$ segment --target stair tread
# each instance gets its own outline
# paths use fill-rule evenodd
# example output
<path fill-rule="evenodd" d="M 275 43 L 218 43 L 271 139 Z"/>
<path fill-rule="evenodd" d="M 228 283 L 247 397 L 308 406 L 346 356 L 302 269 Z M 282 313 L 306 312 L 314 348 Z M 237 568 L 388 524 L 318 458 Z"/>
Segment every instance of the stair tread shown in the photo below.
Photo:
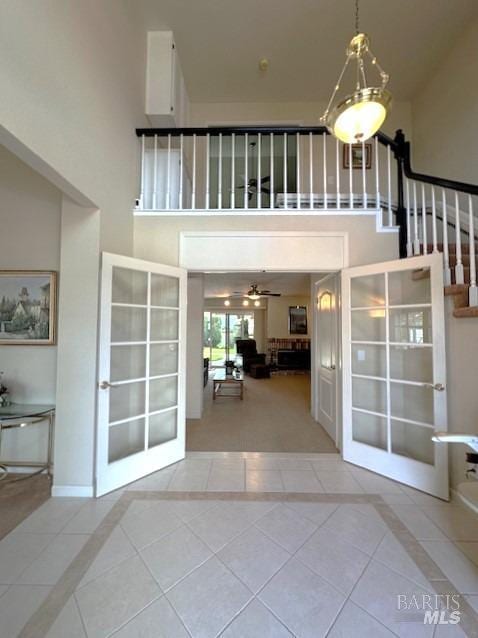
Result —
<path fill-rule="evenodd" d="M 459 318 L 467 318 L 478 317 L 478 307 L 474 306 L 475 307 L 465 306 L 467 307 L 458 308 L 454 309 L 453 313 L 454 317 Z"/>
<path fill-rule="evenodd" d="M 452 295 L 458 295 L 467 292 L 469 288 L 469 284 L 453 284 L 449 286 L 445 286 L 445 295 L 449 296 Z"/>

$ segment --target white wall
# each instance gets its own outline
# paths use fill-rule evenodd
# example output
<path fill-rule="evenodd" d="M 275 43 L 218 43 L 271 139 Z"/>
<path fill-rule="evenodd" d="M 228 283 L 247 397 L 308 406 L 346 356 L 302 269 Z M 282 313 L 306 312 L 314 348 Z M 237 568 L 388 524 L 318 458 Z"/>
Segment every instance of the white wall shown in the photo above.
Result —
<path fill-rule="evenodd" d="M 188 276 L 187 304 L 187 338 L 186 391 L 186 418 L 197 419 L 202 417 L 203 401 L 203 323 L 204 301 L 204 279 L 202 274 L 196 274 Z"/>
<path fill-rule="evenodd" d="M 0 145 L 0 270 L 60 270 L 60 230 L 61 192 Z M 0 370 L 5 373 L 5 382 L 10 391 L 12 400 L 16 402 L 45 403 L 55 403 L 56 385 L 57 346 L 0 346 Z M 46 451 L 46 424 L 21 431 L 4 432 L 2 457 L 14 460 L 44 460 Z"/>
<path fill-rule="evenodd" d="M 276 338 L 311 339 L 312 319 L 310 296 L 282 296 L 280 297 L 272 297 L 268 299 L 267 318 L 267 339 Z M 307 326 L 308 330 L 307 334 L 301 335 L 291 335 L 289 332 L 288 318 L 289 320 L 289 306 L 307 306 Z"/>

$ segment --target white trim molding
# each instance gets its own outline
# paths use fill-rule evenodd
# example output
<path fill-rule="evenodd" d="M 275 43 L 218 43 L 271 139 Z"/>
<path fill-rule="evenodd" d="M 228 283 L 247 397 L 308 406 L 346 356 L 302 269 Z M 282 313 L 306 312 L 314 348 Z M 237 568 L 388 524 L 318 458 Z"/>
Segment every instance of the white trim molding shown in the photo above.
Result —
<path fill-rule="evenodd" d="M 94 495 L 94 487 L 91 485 L 80 486 L 76 485 L 53 485 L 52 490 L 52 497 L 83 497 L 92 498 Z"/>

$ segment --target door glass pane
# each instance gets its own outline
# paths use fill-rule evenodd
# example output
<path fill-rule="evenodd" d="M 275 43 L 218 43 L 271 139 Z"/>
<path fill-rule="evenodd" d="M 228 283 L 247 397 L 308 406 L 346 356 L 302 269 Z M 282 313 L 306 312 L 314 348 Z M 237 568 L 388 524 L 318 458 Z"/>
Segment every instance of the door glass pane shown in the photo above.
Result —
<path fill-rule="evenodd" d="M 392 417 L 403 418 L 430 424 L 434 424 L 434 390 L 430 388 L 405 384 L 396 382 L 391 382 L 391 413 Z"/>
<path fill-rule="evenodd" d="M 179 278 L 166 276 L 152 273 L 151 278 L 151 305 L 156 306 L 179 307 Z"/>
<path fill-rule="evenodd" d="M 156 379 L 150 380 L 149 412 L 152 412 L 175 406 L 177 405 L 177 377 L 167 377 L 169 378 Z"/>
<path fill-rule="evenodd" d="M 389 273 L 389 305 L 395 305 L 420 304 L 431 303 L 431 291 L 430 268 L 416 271 L 410 270 Z"/>
<path fill-rule="evenodd" d="M 352 380 L 352 407 L 364 409 L 385 414 L 387 405 L 386 400 L 386 382 L 369 379 L 354 378 Z"/>
<path fill-rule="evenodd" d="M 333 324 L 335 317 L 332 310 L 333 306 L 333 296 L 329 291 L 325 291 L 320 297 L 319 304 L 318 327 L 320 335 L 319 341 L 320 361 L 321 367 L 329 368 L 335 363 L 334 356 L 334 348 L 333 339 L 334 335 Z"/>
<path fill-rule="evenodd" d="M 223 366 L 226 359 L 226 340 L 227 336 L 226 327 L 227 315 L 224 313 L 211 313 L 209 340 L 211 347 L 211 364 L 214 366 Z"/>
<path fill-rule="evenodd" d="M 416 347 L 407 345 L 405 346 L 390 346 L 390 374 L 391 378 L 396 379 L 420 382 L 426 382 L 431 383 L 433 379 L 433 352 L 431 347 Z"/>
<path fill-rule="evenodd" d="M 177 310 L 171 310 L 151 309 L 151 341 L 170 340 L 178 340 L 179 330 L 178 320 L 179 316 Z"/>
<path fill-rule="evenodd" d="M 351 308 L 361 307 L 380 306 L 385 306 L 385 274 L 375 274 L 373 275 L 354 277 L 351 281 Z"/>
<path fill-rule="evenodd" d="M 147 273 L 140 271 L 121 268 L 114 266 L 112 280 L 112 303 L 118 303 L 147 305 Z"/>
<path fill-rule="evenodd" d="M 386 377 L 386 347 L 383 345 L 352 345 L 352 373 L 381 377 Z"/>
<path fill-rule="evenodd" d="M 147 310 L 144 308 L 113 306 L 111 310 L 111 342 L 118 342 L 146 341 L 146 314 Z"/>
<path fill-rule="evenodd" d="M 146 345 L 121 345 L 121 346 L 111 346 L 110 373 L 110 380 L 114 382 L 132 379 L 144 378 L 146 374 Z"/>
<path fill-rule="evenodd" d="M 143 451 L 144 447 L 145 425 L 145 419 L 141 418 L 121 424 L 109 427 L 109 437 L 108 460 L 109 463 L 120 460 L 138 452 Z"/>
<path fill-rule="evenodd" d="M 423 427 L 396 420 L 391 420 L 392 452 L 410 458 L 432 465 L 434 464 L 434 445 L 431 439 L 433 432 L 432 428 Z"/>
<path fill-rule="evenodd" d="M 387 450 L 387 433 L 386 418 L 359 412 L 352 410 L 352 436 L 354 440 L 378 448 Z"/>
<path fill-rule="evenodd" d="M 432 342 L 432 321 L 431 308 L 405 308 L 401 309 L 390 309 L 390 341 L 393 342 L 419 344 Z"/>
<path fill-rule="evenodd" d="M 375 310 L 356 310 L 351 313 L 351 322 L 352 340 L 357 341 L 385 341 L 386 337 L 385 308 Z"/>
<path fill-rule="evenodd" d="M 175 409 L 159 414 L 153 415 L 149 417 L 149 448 L 159 445 L 176 438 L 177 436 L 177 410 Z"/>
<path fill-rule="evenodd" d="M 140 382 L 129 383 L 111 388 L 109 392 L 109 415 L 110 423 L 140 415 L 145 413 L 145 381 Z"/>
<path fill-rule="evenodd" d="M 169 344 L 152 344 L 150 347 L 150 376 L 155 376 L 164 374 L 177 373 L 178 371 L 178 343 L 171 343 Z"/>

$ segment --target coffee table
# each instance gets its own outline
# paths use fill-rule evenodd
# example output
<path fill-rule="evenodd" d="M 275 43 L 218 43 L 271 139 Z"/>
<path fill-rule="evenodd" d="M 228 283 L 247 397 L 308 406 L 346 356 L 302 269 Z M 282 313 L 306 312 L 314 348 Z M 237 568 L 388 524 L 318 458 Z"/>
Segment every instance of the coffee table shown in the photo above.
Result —
<path fill-rule="evenodd" d="M 213 382 L 213 401 L 218 397 L 237 398 L 243 400 L 244 391 L 243 376 L 243 372 L 241 371 L 230 376 L 226 375 L 226 368 L 221 368 L 215 371 Z"/>

